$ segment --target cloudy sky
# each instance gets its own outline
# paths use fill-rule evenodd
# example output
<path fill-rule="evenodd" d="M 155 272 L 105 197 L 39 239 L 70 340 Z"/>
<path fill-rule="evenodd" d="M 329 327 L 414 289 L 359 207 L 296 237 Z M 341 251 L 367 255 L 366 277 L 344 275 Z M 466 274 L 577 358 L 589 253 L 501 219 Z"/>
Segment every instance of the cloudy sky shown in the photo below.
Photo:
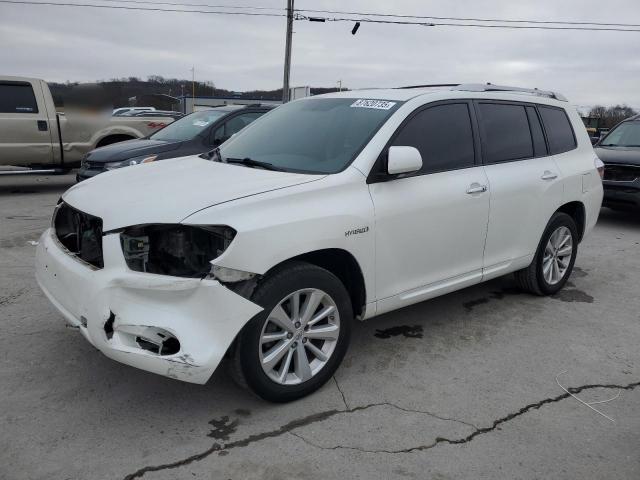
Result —
<path fill-rule="evenodd" d="M 352 23 L 295 21 L 291 85 L 334 86 L 339 79 L 348 88 L 377 87 L 427 83 L 488 82 L 536 87 L 561 91 L 576 105 L 625 103 L 640 108 L 640 33 L 491 29 L 363 24 L 356 36 L 351 35 Z M 114 10 L 0 3 L 0 74 L 42 77 L 49 81 L 92 81 L 117 77 L 158 75 L 190 79 L 192 64 L 198 81 L 213 81 L 218 87 L 236 90 L 271 89 L 281 86 L 286 19 L 282 18 L 229 16 L 188 13 Z M 525 1 L 501 0 L 296 0 L 295 8 L 439 16 L 640 23 L 640 2 L 636 0 L 547 0 Z M 287 0 L 243 0 L 240 4 L 229 0 L 163 0 L 167 2 L 240 5 L 283 8 Z M 101 3 L 97 0 L 47 0 L 63 2 Z M 110 0 L 110 5 L 146 6 Z M 160 4 L 157 8 L 180 8 Z"/>

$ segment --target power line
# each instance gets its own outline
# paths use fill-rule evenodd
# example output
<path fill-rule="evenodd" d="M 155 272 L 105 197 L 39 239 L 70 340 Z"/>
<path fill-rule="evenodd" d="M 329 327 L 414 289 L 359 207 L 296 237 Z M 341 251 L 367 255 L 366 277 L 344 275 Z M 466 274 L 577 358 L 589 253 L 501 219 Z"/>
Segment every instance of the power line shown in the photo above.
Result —
<path fill-rule="evenodd" d="M 369 17 L 403 18 L 412 19 L 440 20 L 451 21 L 474 22 L 509 23 L 547 24 L 586 25 L 625 27 L 640 27 L 640 24 L 614 23 L 593 22 L 581 21 L 550 21 L 517 19 L 505 19 L 450 17 L 428 16 L 397 14 L 388 14 L 376 13 L 323 10 L 303 9 L 295 9 L 299 12 L 314 13 L 323 13 L 335 15 L 353 15 Z"/>
<path fill-rule="evenodd" d="M 232 12 L 222 11 L 200 10 L 170 9 L 134 7 L 110 5 L 87 4 L 71 3 L 34 1 L 24 0 L 0 0 L 0 3 L 16 4 L 35 5 L 57 6 L 80 7 L 126 10 L 145 11 L 192 13 L 212 14 L 223 15 L 251 16 L 274 17 L 285 17 L 287 14 L 248 12 Z"/>
<path fill-rule="evenodd" d="M 640 29 L 624 28 L 617 28 L 613 26 L 622 24 L 604 24 L 600 27 L 579 26 L 576 21 L 574 26 L 561 26 L 564 22 L 557 22 L 559 25 L 542 25 L 538 24 L 530 25 L 494 25 L 483 23 L 455 23 L 438 21 L 434 22 L 421 22 L 406 20 L 387 20 L 367 18 L 329 17 L 310 17 L 297 13 L 293 19 L 298 20 L 306 20 L 326 22 L 355 22 L 381 24 L 410 25 L 436 27 L 435 26 L 476 28 L 511 29 L 560 30 L 571 31 L 596 31 L 629 32 L 640 33 Z M 0 3 L 32 5 L 63 6 L 73 7 L 94 8 L 125 10 L 183 13 L 195 13 L 237 16 L 273 17 L 287 17 L 286 13 L 246 11 L 234 11 L 179 9 L 144 7 L 137 7 L 118 5 L 108 5 L 43 1 L 19 0 L 0 0 Z M 122 0 L 122 3 L 162 3 L 170 6 L 171 2 L 144 2 L 140 0 Z M 434 18 L 436 17 L 398 16 L 386 15 L 391 17 L 404 18 Z M 634 24 L 623 24 L 632 28 Z M 231 8 L 221 5 L 217 8 Z M 478 19 L 474 22 L 488 21 Z M 612 25 L 612 27 L 604 27 L 604 25 Z M 175 3 L 175 5 L 189 5 Z M 574 25 L 567 22 L 566 25 Z M 246 5 L 247 9 L 252 7 Z"/>
<path fill-rule="evenodd" d="M 195 7 L 218 8 L 244 10 L 252 10 L 281 11 L 283 12 L 287 10 L 279 7 L 267 7 L 244 5 L 216 5 L 197 3 L 183 3 L 159 1 L 129 0 L 97 0 L 101 2 L 114 3 L 121 3 L 161 5 L 188 7 Z"/>
<path fill-rule="evenodd" d="M 640 29 L 608 27 L 557 26 L 541 25 L 496 25 L 476 23 L 460 23 L 438 22 L 421 22 L 385 20 L 380 20 L 364 18 L 326 17 L 300 17 L 297 19 L 304 19 L 314 21 L 356 22 L 365 23 L 387 24 L 406 25 L 413 25 L 433 27 L 437 26 L 456 27 L 465 27 L 503 29 L 525 29 L 548 30 L 590 31 L 636 32 L 640 34 Z"/>

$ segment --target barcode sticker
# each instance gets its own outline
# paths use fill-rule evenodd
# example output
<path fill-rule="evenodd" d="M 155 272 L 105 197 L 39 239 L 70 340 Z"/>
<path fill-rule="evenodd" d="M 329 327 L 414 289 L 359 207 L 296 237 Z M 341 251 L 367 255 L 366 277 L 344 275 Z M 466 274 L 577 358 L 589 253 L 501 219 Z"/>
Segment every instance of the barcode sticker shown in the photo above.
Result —
<path fill-rule="evenodd" d="M 389 110 L 397 103 L 384 100 L 362 99 L 357 99 L 351 106 L 351 108 L 367 108 L 385 110 Z"/>

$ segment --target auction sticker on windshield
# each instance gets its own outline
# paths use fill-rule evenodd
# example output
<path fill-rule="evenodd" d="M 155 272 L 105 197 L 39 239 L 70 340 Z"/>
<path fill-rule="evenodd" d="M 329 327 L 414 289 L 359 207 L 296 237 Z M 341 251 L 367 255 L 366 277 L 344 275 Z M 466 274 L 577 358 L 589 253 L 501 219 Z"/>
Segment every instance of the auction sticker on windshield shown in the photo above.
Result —
<path fill-rule="evenodd" d="M 363 99 L 357 99 L 351 106 L 351 108 L 367 108 L 385 110 L 389 110 L 397 103 L 383 100 Z"/>

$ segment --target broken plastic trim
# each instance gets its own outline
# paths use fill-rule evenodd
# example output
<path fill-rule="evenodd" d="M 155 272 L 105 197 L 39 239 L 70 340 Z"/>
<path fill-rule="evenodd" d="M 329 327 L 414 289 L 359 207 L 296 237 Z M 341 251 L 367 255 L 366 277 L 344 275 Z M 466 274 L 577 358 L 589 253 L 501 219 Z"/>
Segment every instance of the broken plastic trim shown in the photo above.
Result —
<path fill-rule="evenodd" d="M 115 319 L 115 315 L 114 313 L 110 311 L 110 315 L 104 325 L 104 329 L 107 339 L 109 339 L 110 340 L 113 336 L 114 329 L 113 326 Z"/>
<path fill-rule="evenodd" d="M 243 271 L 217 265 L 212 265 L 210 276 L 218 280 L 222 283 L 235 283 L 249 280 L 256 276 L 255 273 Z"/>
<path fill-rule="evenodd" d="M 135 271 L 189 278 L 203 278 L 211 274 L 211 266 L 210 262 L 222 254 L 228 247 L 236 235 L 236 231 L 229 226 L 195 226 L 179 224 L 160 224 L 128 227 L 120 233 L 121 244 L 126 263 L 130 269 Z"/>
<path fill-rule="evenodd" d="M 165 340 L 160 343 L 151 340 L 144 337 L 136 336 L 136 342 L 140 348 L 160 356 L 171 355 L 180 352 L 180 343 L 174 336 L 168 336 Z M 161 337 L 164 335 L 158 333 L 157 335 Z"/>

